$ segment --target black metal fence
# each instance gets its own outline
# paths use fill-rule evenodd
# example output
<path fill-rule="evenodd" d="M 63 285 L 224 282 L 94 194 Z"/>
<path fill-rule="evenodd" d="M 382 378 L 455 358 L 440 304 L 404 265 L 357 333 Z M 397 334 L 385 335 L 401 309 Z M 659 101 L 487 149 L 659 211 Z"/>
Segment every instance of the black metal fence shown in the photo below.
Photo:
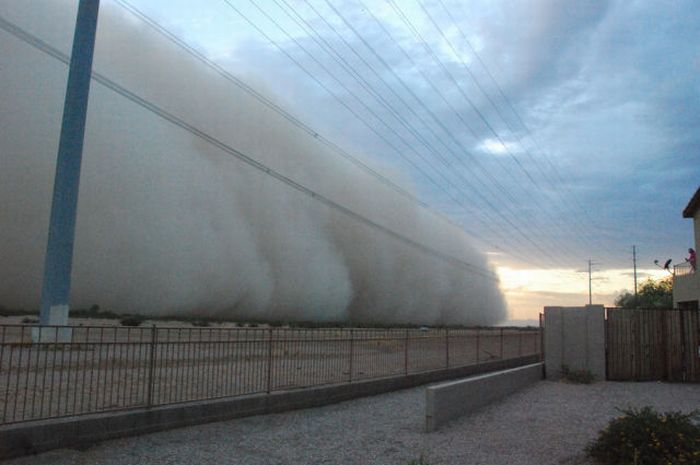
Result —
<path fill-rule="evenodd" d="M 674 264 L 673 271 L 673 275 L 676 277 L 689 275 L 694 274 L 695 270 L 691 265 L 690 263 L 686 262 L 687 263 L 683 263 L 675 265 Z"/>
<path fill-rule="evenodd" d="M 0 325 L 0 424 L 5 424 L 60 417 L 276 391 L 404 375 L 541 354 L 541 333 L 539 329 L 484 328 L 462 329 L 339 329 L 115 327 L 38 327 L 23 325 Z"/>

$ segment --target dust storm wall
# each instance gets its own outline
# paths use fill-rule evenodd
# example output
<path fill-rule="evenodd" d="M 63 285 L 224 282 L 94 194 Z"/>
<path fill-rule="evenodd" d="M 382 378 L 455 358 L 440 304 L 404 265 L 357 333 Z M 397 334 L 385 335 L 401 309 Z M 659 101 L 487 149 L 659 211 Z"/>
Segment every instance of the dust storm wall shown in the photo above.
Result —
<path fill-rule="evenodd" d="M 489 263 L 459 228 L 423 208 L 324 146 L 311 136 L 108 2 L 101 10 L 94 69 L 128 91 L 212 137 L 209 141 L 159 116 L 99 82 L 92 83 L 80 189 L 71 305 L 79 307 L 96 303 L 109 310 L 157 315 L 192 314 L 238 318 L 480 324 L 492 324 L 505 318 L 505 304 Z M 0 33 L 0 256 L 0 304 L 9 307 L 38 308 L 52 185 L 67 71 L 66 64 L 2 29 Z M 69 53 L 76 2 L 56 1 L 21 2 L 1 0 L 0 16 L 65 54 Z M 406 242 L 288 185 L 233 156 L 228 147 L 373 222 L 410 239 Z M 400 169 L 384 166 L 381 171 L 408 184 Z M 437 256 L 411 244 L 411 240 L 439 252 Z M 459 262 L 444 259 L 441 255 L 454 256 Z"/>

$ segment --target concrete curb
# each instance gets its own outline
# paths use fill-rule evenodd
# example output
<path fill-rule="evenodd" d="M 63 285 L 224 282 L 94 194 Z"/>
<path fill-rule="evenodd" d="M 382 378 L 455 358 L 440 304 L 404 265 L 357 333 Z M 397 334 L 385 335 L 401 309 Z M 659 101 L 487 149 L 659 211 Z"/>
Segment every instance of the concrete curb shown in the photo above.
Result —
<path fill-rule="evenodd" d="M 326 405 L 365 396 L 373 395 L 417 386 L 429 383 L 514 367 L 539 361 L 539 355 L 494 361 L 476 365 L 382 379 L 316 387 L 296 390 L 193 402 L 149 408 L 70 417 L 0 426 L 0 460 L 59 448 L 90 446 L 105 440 L 160 431 L 204 423 Z"/>
<path fill-rule="evenodd" d="M 429 387 L 426 390 L 426 431 L 431 432 L 453 419 L 472 412 L 492 402 L 515 392 L 543 378 L 543 362 L 528 365 L 451 382 Z"/>

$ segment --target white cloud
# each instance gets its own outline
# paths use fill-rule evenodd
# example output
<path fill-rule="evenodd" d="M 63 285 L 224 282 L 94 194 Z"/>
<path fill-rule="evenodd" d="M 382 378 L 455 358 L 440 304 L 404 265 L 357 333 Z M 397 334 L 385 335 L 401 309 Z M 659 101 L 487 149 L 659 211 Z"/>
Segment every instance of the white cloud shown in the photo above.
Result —
<path fill-rule="evenodd" d="M 477 150 L 484 153 L 488 153 L 494 155 L 504 155 L 520 153 L 524 150 L 519 143 L 498 140 L 495 138 L 488 138 L 481 141 L 476 147 Z"/>
<path fill-rule="evenodd" d="M 496 269 L 501 281 L 501 287 L 509 304 L 511 317 L 534 318 L 545 305 L 582 305 L 588 302 L 588 274 L 580 270 L 572 269 L 530 269 L 501 266 Z M 633 280 L 630 269 L 604 269 L 593 273 L 593 303 L 609 306 L 614 304 L 615 297 L 625 290 L 633 291 Z M 659 279 L 669 276 L 665 271 L 658 269 L 638 269 L 638 283 L 641 284 L 646 278 Z"/>

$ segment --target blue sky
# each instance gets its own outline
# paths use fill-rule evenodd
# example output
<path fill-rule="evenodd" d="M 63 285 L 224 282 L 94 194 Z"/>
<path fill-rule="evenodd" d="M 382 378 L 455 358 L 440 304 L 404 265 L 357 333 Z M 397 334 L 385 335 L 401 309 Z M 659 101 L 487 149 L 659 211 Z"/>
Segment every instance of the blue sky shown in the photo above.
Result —
<path fill-rule="evenodd" d="M 637 244 L 642 272 L 653 273 L 653 259 L 682 261 L 692 241 L 692 226 L 680 213 L 700 181 L 700 80 L 700 10 L 694 1 L 450 1 L 408 0 L 391 4 L 384 0 L 254 0 L 193 2 L 128 0 L 133 5 L 251 85 L 277 95 L 283 106 L 330 140 L 381 167 L 385 164 L 402 166 L 421 198 L 460 224 L 508 275 L 505 284 L 518 291 L 549 292 L 512 283 L 533 280 L 545 269 L 561 279 L 561 286 L 550 285 L 556 299 L 569 292 L 574 303 L 588 287 L 586 277 L 579 272 L 591 258 L 601 273 L 612 273 L 599 286 L 601 299 L 608 303 L 620 289 L 630 288 L 631 246 Z"/>

